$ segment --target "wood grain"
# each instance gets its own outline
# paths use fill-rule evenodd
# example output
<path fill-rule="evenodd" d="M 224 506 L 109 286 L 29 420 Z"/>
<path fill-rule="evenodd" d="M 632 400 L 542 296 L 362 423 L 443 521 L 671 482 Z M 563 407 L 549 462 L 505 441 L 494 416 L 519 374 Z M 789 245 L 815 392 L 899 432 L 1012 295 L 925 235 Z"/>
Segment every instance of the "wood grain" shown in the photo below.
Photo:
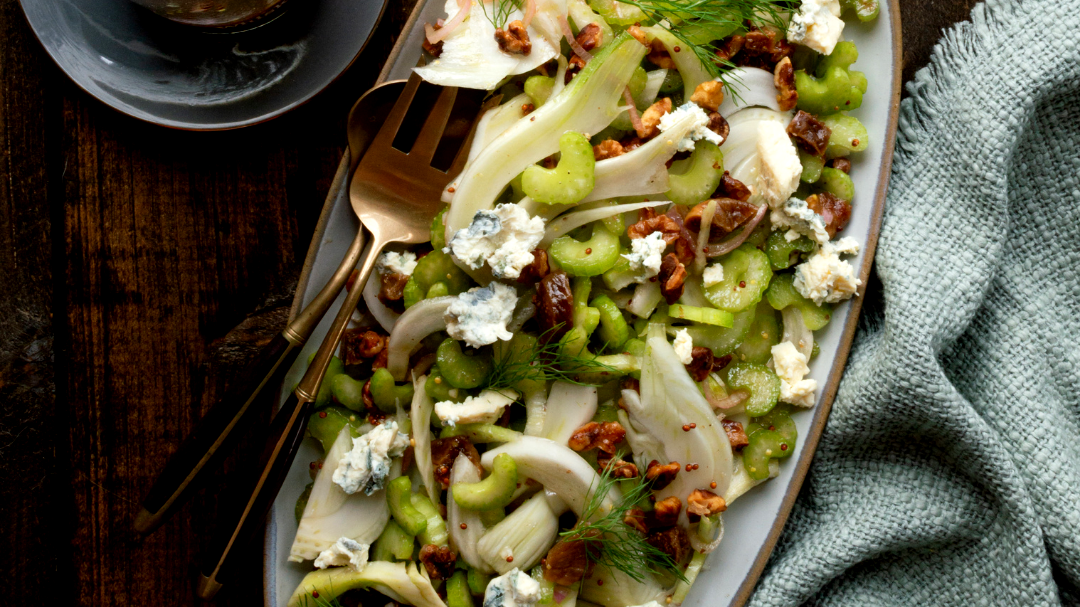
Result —
<path fill-rule="evenodd" d="M 177 517 L 144 541 L 130 533 L 130 519 L 157 472 L 242 361 L 281 327 L 320 208 L 344 147 L 344 122 L 353 100 L 371 84 L 415 0 L 394 1 L 366 52 L 338 82 L 301 109 L 267 124 L 233 132 L 203 134 L 171 131 L 123 117 L 82 93 L 48 60 L 27 25 L 15 0 L 0 0 L 0 229 L 0 270 L 5 286 L 0 302 L 0 484 L 0 567 L 7 573 L 9 597 L 59 605 L 193 605 L 193 566 L 206 541 L 218 507 L 213 490 L 200 493 Z M 942 27 L 967 15 L 971 1 L 909 0 L 903 1 L 905 78 L 926 61 Z M 261 558 L 255 557 L 217 604 L 261 605 Z M 219 480 L 256 459 L 258 445 L 249 438 L 219 476 Z"/>

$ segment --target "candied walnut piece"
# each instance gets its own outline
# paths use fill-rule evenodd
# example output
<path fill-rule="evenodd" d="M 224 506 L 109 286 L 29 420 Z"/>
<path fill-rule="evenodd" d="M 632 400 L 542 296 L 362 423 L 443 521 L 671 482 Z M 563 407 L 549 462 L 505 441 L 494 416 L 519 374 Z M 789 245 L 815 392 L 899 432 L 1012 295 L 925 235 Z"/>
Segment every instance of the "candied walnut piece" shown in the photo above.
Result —
<path fill-rule="evenodd" d="M 554 545 L 542 561 L 542 569 L 545 580 L 558 585 L 571 586 L 578 582 L 591 572 L 592 565 L 599 558 L 600 546 L 599 542 L 581 538 L 562 539 Z M 599 538 L 600 534 L 599 530 L 589 530 L 583 534 L 588 538 Z"/>
<path fill-rule="evenodd" d="M 685 366 L 691 377 L 697 382 L 704 381 L 713 368 L 714 358 L 711 349 L 706 347 L 694 346 L 691 353 L 692 361 Z"/>
<path fill-rule="evenodd" d="M 672 111 L 672 102 L 670 98 L 666 97 L 654 103 L 642 113 L 641 118 L 642 128 L 636 131 L 637 135 L 643 139 L 652 137 L 659 133 L 658 126 L 662 117 Z"/>
<path fill-rule="evenodd" d="M 709 122 L 707 127 L 721 138 L 718 145 L 723 145 L 730 133 L 730 126 L 726 119 L 720 114 L 714 111 L 708 115 Z"/>
<path fill-rule="evenodd" d="M 550 273 L 550 266 L 547 251 L 540 249 L 535 249 L 532 253 L 534 262 L 523 268 L 517 280 L 520 283 L 534 283 Z"/>
<path fill-rule="evenodd" d="M 732 57 L 738 54 L 744 45 L 745 39 L 743 36 L 736 34 L 724 39 L 718 44 L 716 54 L 719 63 L 730 61 Z"/>
<path fill-rule="evenodd" d="M 427 544 L 420 549 L 419 556 L 420 560 L 423 564 L 430 578 L 437 580 L 448 579 L 454 572 L 457 556 L 448 546 L 438 546 L 431 544 Z"/>
<path fill-rule="evenodd" d="M 569 447 L 575 451 L 584 451 L 595 448 L 612 455 L 616 452 L 616 445 L 625 438 L 626 432 L 619 422 L 589 422 L 574 431 L 568 442 Z"/>
<path fill-rule="evenodd" d="M 748 186 L 731 176 L 729 172 L 725 171 L 723 175 L 719 186 L 716 193 L 720 193 L 724 197 L 734 199 L 743 202 L 747 202 L 751 196 L 751 192 Z"/>
<path fill-rule="evenodd" d="M 687 500 L 687 512 L 690 517 L 692 522 L 699 520 L 695 517 L 707 517 L 717 513 L 725 511 L 727 507 L 725 500 L 720 496 L 710 491 L 699 489 L 695 489 L 690 495 Z"/>
<path fill-rule="evenodd" d="M 824 123 L 805 111 L 799 110 L 788 125 L 786 131 L 803 149 L 816 156 L 823 158 L 832 132 Z"/>
<path fill-rule="evenodd" d="M 521 20 L 516 20 L 509 23 L 506 29 L 496 29 L 495 34 L 495 38 L 499 46 L 500 50 L 509 54 L 528 55 L 531 51 L 531 43 L 525 27 Z"/>
<path fill-rule="evenodd" d="M 431 454 L 435 478 L 444 490 L 449 487 L 450 474 L 454 462 L 459 454 L 463 454 L 481 471 L 479 452 L 465 436 L 454 436 L 442 439 L 431 440 Z"/>
<path fill-rule="evenodd" d="M 376 357 L 385 349 L 388 341 L 388 336 L 382 335 L 374 331 L 366 329 L 349 329 L 343 334 L 340 350 L 340 356 L 345 365 L 359 364 L 368 359 Z"/>
<path fill-rule="evenodd" d="M 654 39 L 650 45 L 650 50 L 646 58 L 658 67 L 666 69 L 677 69 L 676 65 L 663 43 L 658 39 Z"/>
<path fill-rule="evenodd" d="M 575 38 L 578 44 L 586 51 L 590 51 L 601 45 L 602 41 L 602 31 L 598 23 L 593 22 L 583 27 Z"/>
<path fill-rule="evenodd" d="M 634 150 L 641 146 L 644 142 L 640 138 L 636 136 L 628 136 L 618 142 L 622 145 L 624 152 L 629 152 Z"/>
<path fill-rule="evenodd" d="M 698 84 L 689 100 L 710 111 L 715 112 L 724 99 L 723 85 L 719 82 L 715 81 L 706 81 Z"/>
<path fill-rule="evenodd" d="M 566 272 L 549 273 L 537 283 L 537 291 L 533 298 L 537 308 L 536 316 L 543 337 L 549 341 L 557 340 L 570 330 L 572 326 L 573 312 L 573 298 L 570 283 Z"/>
<path fill-rule="evenodd" d="M 621 458 L 616 459 L 606 453 L 602 452 L 598 454 L 597 460 L 600 474 L 609 469 L 611 477 L 627 479 L 637 477 L 639 473 L 637 467 L 632 463 L 627 462 Z"/>
<path fill-rule="evenodd" d="M 652 488 L 655 492 L 666 487 L 675 479 L 681 468 L 680 462 L 672 462 L 663 465 L 653 460 L 648 466 L 645 475 L 645 479 L 652 484 Z"/>
<path fill-rule="evenodd" d="M 688 535 L 681 527 L 673 526 L 668 528 L 652 532 L 647 536 L 646 540 L 649 544 L 668 555 L 675 563 L 680 563 L 687 559 L 692 550 Z"/>
<path fill-rule="evenodd" d="M 827 166 L 844 172 L 850 174 L 852 166 L 850 159 L 839 157 L 828 161 Z"/>
<path fill-rule="evenodd" d="M 664 240 L 668 245 L 678 239 L 681 231 L 674 219 L 666 215 L 657 215 L 652 208 L 646 208 L 641 211 L 638 222 L 628 227 L 627 234 L 630 239 L 644 238 L 654 232 L 661 232 L 664 236 Z"/>
<path fill-rule="evenodd" d="M 635 24 L 627 28 L 627 32 L 633 37 L 641 43 L 642 45 L 649 46 L 649 42 L 646 34 L 639 25 Z"/>
<path fill-rule="evenodd" d="M 826 229 L 831 239 L 846 226 L 851 216 L 851 207 L 849 203 L 827 192 L 823 192 L 809 196 L 806 200 L 808 208 L 821 215 L 826 225 Z"/>
<path fill-rule="evenodd" d="M 643 534 L 647 534 L 649 530 L 646 521 L 646 516 L 642 509 L 638 508 L 630 508 L 624 516 L 623 522 L 627 525 Z"/>
<path fill-rule="evenodd" d="M 757 213 L 758 207 L 750 203 L 728 198 L 714 198 L 717 203 L 711 226 L 709 239 L 717 238 L 733 231 Z M 700 203 L 692 208 L 684 220 L 686 228 L 692 232 L 699 232 L 701 228 L 701 219 L 705 208 L 711 200 Z"/>
<path fill-rule="evenodd" d="M 682 501 L 676 496 L 670 496 L 657 502 L 654 506 L 653 519 L 654 527 L 664 527 L 676 524 L 682 509 Z"/>
<path fill-rule="evenodd" d="M 620 156 L 626 153 L 621 143 L 612 139 L 608 139 L 593 147 L 594 159 L 597 161 Z"/>
<path fill-rule="evenodd" d="M 677 302 L 682 295 L 684 284 L 687 274 L 684 264 L 678 258 L 674 253 L 667 253 L 663 259 L 661 265 L 660 270 L 658 275 L 661 287 L 661 292 L 669 305 Z"/>
<path fill-rule="evenodd" d="M 777 89 L 777 101 L 781 111 L 787 111 L 794 108 L 798 99 L 798 93 L 795 87 L 795 79 L 793 66 L 790 57 L 784 57 L 777 64 L 774 70 L 774 84 Z"/>
<path fill-rule="evenodd" d="M 733 420 L 723 419 L 722 424 L 732 449 L 737 450 L 742 448 L 749 444 L 748 437 L 741 423 Z"/>
<path fill-rule="evenodd" d="M 389 349 L 385 348 L 381 351 L 380 351 L 373 361 L 371 366 L 373 371 L 387 366 Z"/>

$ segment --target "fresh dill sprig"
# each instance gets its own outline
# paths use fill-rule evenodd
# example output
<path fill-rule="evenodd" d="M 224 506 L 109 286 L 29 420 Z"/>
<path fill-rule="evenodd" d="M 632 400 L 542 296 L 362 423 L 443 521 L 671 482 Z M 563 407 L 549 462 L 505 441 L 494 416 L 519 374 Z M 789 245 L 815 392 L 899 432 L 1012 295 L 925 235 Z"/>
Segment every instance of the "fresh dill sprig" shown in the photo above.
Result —
<path fill-rule="evenodd" d="M 731 63 L 717 56 L 716 40 L 702 41 L 702 35 L 708 37 L 708 33 L 715 32 L 718 38 L 723 38 L 743 28 L 749 20 L 774 26 L 782 30 L 786 28 L 781 13 L 790 10 L 796 3 L 792 0 L 620 0 L 625 3 L 639 8 L 646 16 L 648 20 L 668 30 L 687 48 L 691 50 L 711 75 L 720 79 L 728 86 L 724 72 L 736 67 Z"/>
<path fill-rule="evenodd" d="M 493 25 L 497 29 L 501 29 L 505 28 L 509 15 L 513 10 L 522 8 L 524 0 L 484 0 L 480 0 L 479 4 L 482 11 L 485 16 Z M 486 7 L 489 1 L 492 3 L 492 12 L 489 14 Z"/>
<path fill-rule="evenodd" d="M 618 480 L 611 473 L 615 466 L 606 466 L 595 488 L 591 490 L 577 526 L 559 534 L 563 540 L 586 542 L 586 556 L 595 563 L 624 573 L 638 582 L 644 582 L 646 573 L 668 573 L 684 582 L 688 582 L 679 565 L 664 552 L 648 543 L 643 535 L 624 522 L 626 514 L 651 492 L 651 485 L 641 477 L 622 493 L 622 501 L 616 505 L 606 505 L 607 497 Z M 614 462 L 623 457 L 621 452 L 614 456 Z"/>
<path fill-rule="evenodd" d="M 592 385 L 592 383 L 581 381 L 580 377 L 584 374 L 609 373 L 615 375 L 620 374 L 617 369 L 599 360 L 597 355 L 589 355 L 585 356 L 568 354 L 563 348 L 564 344 L 558 339 L 547 339 L 560 329 L 561 324 L 540 335 L 531 349 L 524 351 L 514 351 L 509 349 L 501 355 L 496 355 L 493 360 L 492 369 L 487 378 L 486 382 L 488 389 L 495 390 L 511 388 L 525 380 L 542 381 L 556 380 L 578 385 Z"/>
<path fill-rule="evenodd" d="M 329 600 L 318 597 L 314 597 L 311 595 L 305 595 L 301 600 L 301 607 L 343 607 L 342 603 L 335 597 Z"/>

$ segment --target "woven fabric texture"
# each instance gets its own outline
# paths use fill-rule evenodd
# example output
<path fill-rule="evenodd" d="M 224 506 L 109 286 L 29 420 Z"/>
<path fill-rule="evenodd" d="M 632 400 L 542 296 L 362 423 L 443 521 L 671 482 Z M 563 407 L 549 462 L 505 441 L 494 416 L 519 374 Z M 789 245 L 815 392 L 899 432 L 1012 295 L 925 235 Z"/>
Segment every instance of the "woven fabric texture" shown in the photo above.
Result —
<path fill-rule="evenodd" d="M 751 600 L 751 605 L 902 605 L 1013 606 L 1080 605 L 1080 165 L 1080 0 L 1034 0 L 976 5 L 971 20 L 946 33 L 929 66 L 918 73 L 902 106 L 898 140 L 876 263 L 855 346 L 810 471 L 784 533 Z"/>

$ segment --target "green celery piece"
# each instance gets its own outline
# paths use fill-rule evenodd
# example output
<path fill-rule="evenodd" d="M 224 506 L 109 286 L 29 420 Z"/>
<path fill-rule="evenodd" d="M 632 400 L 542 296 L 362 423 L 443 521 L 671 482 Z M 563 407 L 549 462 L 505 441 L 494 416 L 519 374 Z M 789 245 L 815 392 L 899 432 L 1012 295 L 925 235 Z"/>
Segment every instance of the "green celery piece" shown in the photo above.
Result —
<path fill-rule="evenodd" d="M 612 234 L 602 222 L 590 223 L 592 232 L 590 238 L 584 242 L 576 240 L 568 234 L 555 239 L 549 248 L 549 256 L 568 274 L 572 276 L 586 277 L 600 275 L 615 267 L 619 260 L 621 248 L 618 235 Z"/>
<path fill-rule="evenodd" d="M 351 411 L 339 406 L 328 406 L 317 411 L 310 416 L 306 432 L 319 441 L 323 448 L 323 452 L 327 453 L 343 427 L 350 426 L 354 435 L 365 422 Z"/>
<path fill-rule="evenodd" d="M 824 167 L 824 159 L 799 148 L 798 152 L 800 161 L 802 168 L 801 181 L 805 183 L 816 183 L 821 176 L 821 172 Z"/>
<path fill-rule="evenodd" d="M 521 433 L 493 424 L 476 423 L 472 424 L 457 424 L 453 426 L 444 426 L 438 438 L 447 438 L 455 436 L 466 436 L 473 444 L 498 442 L 500 443 L 511 442 L 521 437 Z"/>
<path fill-rule="evenodd" d="M 724 369 L 725 375 L 725 382 L 730 392 L 743 390 L 749 392 L 750 396 L 745 402 L 746 412 L 752 416 L 758 416 L 766 414 L 777 404 L 780 394 L 780 380 L 774 372 L 762 364 L 744 362 L 732 363 Z"/>
<path fill-rule="evenodd" d="M 559 149 L 559 139 L 564 132 L 595 133 L 604 128 L 620 113 L 623 92 L 647 51 L 646 47 L 624 32 L 602 48 L 574 79 L 559 93 L 530 115 L 530 119 L 518 121 L 479 154 L 460 177 L 455 200 L 445 220 L 447 236 L 468 226 L 476 212 L 493 208 L 495 201 L 512 178 Z"/>
<path fill-rule="evenodd" d="M 766 364 L 771 357 L 771 347 L 779 343 L 782 333 L 781 325 L 777 318 L 777 313 L 766 300 L 758 304 L 754 323 L 744 340 L 736 350 L 736 360 L 760 364 Z"/>
<path fill-rule="evenodd" d="M 809 253 L 813 252 L 816 246 L 812 240 L 802 234 L 795 241 L 787 241 L 785 230 L 778 230 L 771 233 L 766 243 L 765 251 L 773 270 L 782 270 L 791 267 L 797 261 L 796 252 Z M 774 274 L 774 280 L 778 278 Z"/>
<path fill-rule="evenodd" d="M 486 510 L 503 508 L 509 504 L 513 497 L 518 480 L 517 465 L 510 455 L 504 453 L 496 456 L 493 462 L 491 472 L 488 477 L 476 483 L 459 483 L 454 485 L 452 494 L 456 503 L 463 508 L 470 510 Z"/>
<path fill-rule="evenodd" d="M 458 570 L 446 581 L 446 597 L 447 607 L 474 607 L 474 603 L 470 591 L 467 580 L 467 572 Z"/>
<path fill-rule="evenodd" d="M 767 302 L 776 310 L 781 311 L 790 306 L 795 306 L 800 310 L 805 324 L 812 332 L 825 327 L 831 318 L 832 306 L 826 303 L 819 306 L 809 299 L 802 296 L 794 286 L 794 274 L 776 274 L 765 295 Z"/>
<path fill-rule="evenodd" d="M 588 302 L 592 284 L 590 277 L 576 276 L 572 281 L 571 293 L 573 300 L 573 307 L 572 322 L 574 327 L 584 327 L 587 334 L 591 334 L 592 330 L 595 329 L 595 324 L 591 329 L 589 326 Z"/>
<path fill-rule="evenodd" d="M 334 355 L 328 365 L 314 404 L 318 408 L 325 407 L 331 403 L 333 394 L 330 384 L 332 378 L 345 372 L 344 364 L 342 360 Z M 313 352 L 308 358 L 308 366 L 313 360 L 316 352 Z"/>
<path fill-rule="evenodd" d="M 390 372 L 385 367 L 376 370 L 369 382 L 369 391 L 376 406 L 385 413 L 394 413 L 399 406 L 407 409 L 411 402 L 414 389 L 411 382 L 406 382 L 400 386 L 396 385 Z"/>
<path fill-rule="evenodd" d="M 721 259 L 724 270 L 724 277 L 722 281 L 705 289 L 705 296 L 711 304 L 722 310 L 735 313 L 752 308 L 761 298 L 772 278 L 772 272 L 768 257 L 754 245 L 744 244 Z"/>
<path fill-rule="evenodd" d="M 414 549 L 415 538 L 404 531 L 394 520 L 390 520 L 373 546 L 371 560 L 380 561 L 406 561 L 411 560 Z"/>
<path fill-rule="evenodd" d="M 294 515 L 298 525 L 301 520 L 315 482 L 311 482 L 306 485 L 304 490 L 298 498 L 294 508 Z"/>
<path fill-rule="evenodd" d="M 698 141 L 689 159 L 674 161 L 669 169 L 669 190 L 665 196 L 677 205 L 695 205 L 709 198 L 719 185 L 723 174 L 723 155 L 715 144 L 705 141 Z"/>
<path fill-rule="evenodd" d="M 845 11 L 849 10 L 854 12 L 859 20 L 863 22 L 868 22 L 877 18 L 880 11 L 879 0 L 840 0 L 841 7 Z"/>
<path fill-rule="evenodd" d="M 491 576 L 483 573 L 475 569 L 469 568 L 467 575 L 467 581 L 470 592 L 474 595 L 483 596 L 485 593 L 488 583 L 490 582 Z"/>
<path fill-rule="evenodd" d="M 354 379 L 346 373 L 341 373 L 328 380 L 333 398 L 340 404 L 353 411 L 362 411 L 364 407 L 362 393 L 364 382 Z"/>
<path fill-rule="evenodd" d="M 573 204 L 579 202 L 593 189 L 595 182 L 595 159 L 592 147 L 587 138 L 579 132 L 566 132 L 559 138 L 559 150 L 561 155 L 555 168 L 547 169 L 535 164 L 527 167 L 522 174 L 522 188 L 526 195 L 538 202 L 553 204 Z"/>
<path fill-rule="evenodd" d="M 721 310 L 686 305 L 677 303 L 668 306 L 668 312 L 671 317 L 700 323 L 730 328 L 734 325 L 734 314 Z"/>
<path fill-rule="evenodd" d="M 826 151 L 826 158 L 846 157 L 854 152 L 864 151 L 869 145 L 868 133 L 864 125 L 855 117 L 841 114 L 834 114 L 822 117 L 822 121 L 832 132 Z"/>
<path fill-rule="evenodd" d="M 685 327 L 692 339 L 695 345 L 709 348 L 715 356 L 722 356 L 732 353 L 745 338 L 752 326 L 755 316 L 755 308 L 751 307 L 734 315 L 733 327 L 729 328 L 705 325 L 696 325 Z"/>
<path fill-rule="evenodd" d="M 528 95 L 535 108 L 541 107 L 550 97 L 554 88 L 554 78 L 537 74 L 529 77 L 524 84 L 524 90 L 526 95 Z"/>
<path fill-rule="evenodd" d="M 482 384 L 491 372 L 492 364 L 489 357 L 482 355 L 469 356 L 462 351 L 460 342 L 447 338 L 438 347 L 436 355 L 436 363 L 443 378 L 454 388 L 467 389 L 477 388 Z"/>
<path fill-rule="evenodd" d="M 613 26 L 628 26 L 646 21 L 648 17 L 640 8 L 631 4 L 620 2 L 616 0 L 589 0 L 588 4 L 609 24 Z"/>
<path fill-rule="evenodd" d="M 854 110 L 861 106 L 863 95 L 866 91 L 867 83 L 865 76 L 860 72 L 848 69 L 858 59 L 858 50 L 851 41 L 841 41 L 836 46 L 832 54 L 821 59 L 813 76 L 802 70 L 795 71 L 796 89 L 799 93 L 797 108 L 819 116 L 841 111 Z"/>
<path fill-rule="evenodd" d="M 825 167 L 822 171 L 821 178 L 817 184 L 822 190 L 850 203 L 853 199 L 855 192 L 854 184 L 851 178 L 848 174 L 841 170 L 829 167 Z"/>
<path fill-rule="evenodd" d="M 386 487 L 386 493 L 388 505 L 393 520 L 397 522 L 406 533 L 414 536 L 426 531 L 429 523 L 428 519 L 413 503 L 411 499 L 413 495 L 411 481 L 408 476 L 401 476 L 390 481 Z"/>
<path fill-rule="evenodd" d="M 599 312 L 599 337 L 608 351 L 620 351 L 630 334 L 629 328 L 625 318 L 615 302 L 605 295 L 601 295 L 592 300 L 591 306 Z"/>
<path fill-rule="evenodd" d="M 430 230 L 431 236 L 430 240 L 433 250 L 440 250 L 446 246 L 444 219 L 449 206 L 442 209 L 434 218 Z"/>
<path fill-rule="evenodd" d="M 447 526 L 439 511 L 427 496 L 419 493 L 412 493 L 410 497 L 411 504 L 426 520 L 426 527 L 416 535 L 422 545 L 432 544 L 438 546 L 447 546 L 449 537 Z"/>
<path fill-rule="evenodd" d="M 793 453 L 797 438 L 797 431 L 794 423 L 784 410 L 777 408 L 765 415 L 757 418 L 747 428 L 749 443 L 743 450 L 744 465 L 750 477 L 756 480 L 763 480 L 769 476 L 769 460 L 789 457 Z"/>
<path fill-rule="evenodd" d="M 438 283 L 444 283 L 446 288 L 445 295 L 457 295 L 467 290 L 472 284 L 471 278 L 454 264 L 450 255 L 445 253 L 440 249 L 435 249 L 417 261 L 417 265 L 407 282 L 403 294 L 404 306 L 408 308 L 425 298 L 431 288 Z"/>

